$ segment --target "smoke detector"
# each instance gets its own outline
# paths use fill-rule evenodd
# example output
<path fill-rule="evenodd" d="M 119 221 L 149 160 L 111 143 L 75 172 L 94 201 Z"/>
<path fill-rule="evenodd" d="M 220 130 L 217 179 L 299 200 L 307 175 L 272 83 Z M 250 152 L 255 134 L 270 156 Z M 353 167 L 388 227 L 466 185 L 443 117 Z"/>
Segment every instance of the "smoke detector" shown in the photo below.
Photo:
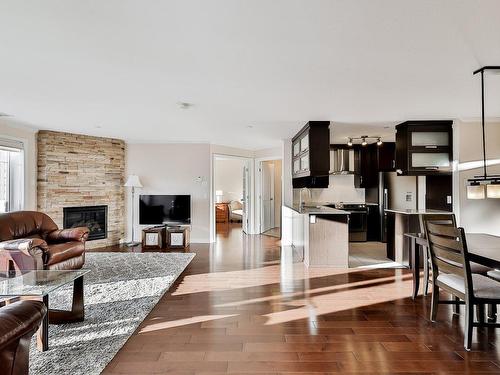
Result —
<path fill-rule="evenodd" d="M 180 109 L 190 109 L 193 105 L 192 103 L 186 102 L 178 102 L 177 104 Z"/>

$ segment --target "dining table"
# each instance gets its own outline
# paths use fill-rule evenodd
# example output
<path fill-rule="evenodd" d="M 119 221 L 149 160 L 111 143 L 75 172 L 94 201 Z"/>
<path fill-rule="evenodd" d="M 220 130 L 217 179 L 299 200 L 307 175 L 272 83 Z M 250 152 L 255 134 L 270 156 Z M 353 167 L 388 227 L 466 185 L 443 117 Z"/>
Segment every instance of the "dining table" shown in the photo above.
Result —
<path fill-rule="evenodd" d="M 477 263 L 496 269 L 500 269 L 500 236 L 482 233 L 466 233 L 466 240 L 470 261 Z"/>
<path fill-rule="evenodd" d="M 466 239 L 469 256 L 470 261 L 495 269 L 500 269 L 500 236 L 483 233 L 466 233 Z M 420 251 L 424 256 L 424 262 L 427 261 L 426 251 L 427 241 L 422 234 L 416 233 L 409 233 L 405 235 L 411 240 L 410 255 L 411 260 L 410 264 L 413 271 L 413 291 L 412 296 L 414 300 L 417 297 L 419 289 L 420 271 Z M 424 277 L 428 277 L 428 272 L 426 272 Z"/>

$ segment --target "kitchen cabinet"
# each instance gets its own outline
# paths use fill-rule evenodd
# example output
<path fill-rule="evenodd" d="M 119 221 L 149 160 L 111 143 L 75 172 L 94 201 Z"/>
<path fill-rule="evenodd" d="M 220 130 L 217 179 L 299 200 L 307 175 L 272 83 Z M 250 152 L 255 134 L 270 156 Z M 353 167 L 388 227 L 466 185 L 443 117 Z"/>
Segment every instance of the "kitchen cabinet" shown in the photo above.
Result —
<path fill-rule="evenodd" d="M 319 177 L 308 177 L 294 178 L 292 182 L 293 182 L 293 188 L 305 188 L 303 187 L 312 188 L 328 188 L 329 186 L 329 176 L 323 176 Z"/>
<path fill-rule="evenodd" d="M 449 174 L 452 170 L 452 155 L 453 151 L 452 136 L 452 121 L 408 121 L 396 126 L 396 169 L 399 175 L 426 175 Z"/>
<path fill-rule="evenodd" d="M 302 128 L 292 140 L 292 180 L 294 188 L 309 187 L 328 187 L 328 177 L 330 165 L 329 158 L 329 121 L 310 121 Z"/>
<path fill-rule="evenodd" d="M 378 172 L 388 172 L 395 171 L 396 163 L 395 164 L 396 148 L 396 144 L 393 142 L 384 142 L 379 147 L 376 143 L 368 145 L 364 147 L 360 147 L 361 153 L 360 160 L 361 158 L 360 167 L 360 188 L 373 188 L 378 187 L 379 179 Z"/>

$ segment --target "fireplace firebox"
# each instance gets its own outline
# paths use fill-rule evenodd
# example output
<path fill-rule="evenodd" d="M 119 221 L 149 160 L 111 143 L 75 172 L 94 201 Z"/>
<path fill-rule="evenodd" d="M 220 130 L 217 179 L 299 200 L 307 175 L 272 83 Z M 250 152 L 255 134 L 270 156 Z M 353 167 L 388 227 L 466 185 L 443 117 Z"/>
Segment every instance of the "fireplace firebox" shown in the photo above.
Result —
<path fill-rule="evenodd" d="M 68 207 L 63 208 L 63 225 L 65 229 L 74 227 L 85 226 L 89 228 L 89 235 L 88 240 L 107 239 L 107 214 L 108 208 L 105 204 L 99 206 Z"/>

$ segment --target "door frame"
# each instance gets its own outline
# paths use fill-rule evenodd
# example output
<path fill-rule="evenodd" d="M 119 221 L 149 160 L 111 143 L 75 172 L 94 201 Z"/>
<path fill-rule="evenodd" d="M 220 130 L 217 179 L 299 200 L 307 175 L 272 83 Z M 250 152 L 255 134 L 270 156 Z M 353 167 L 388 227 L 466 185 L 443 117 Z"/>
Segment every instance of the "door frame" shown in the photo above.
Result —
<path fill-rule="evenodd" d="M 255 234 L 254 230 L 254 210 L 255 212 L 254 203 L 254 167 L 253 158 L 249 157 L 225 154 L 221 153 L 212 153 L 211 156 L 210 197 L 210 242 L 212 243 L 216 241 L 216 232 L 215 193 L 216 159 L 220 158 L 241 160 L 246 162 L 246 167 L 248 168 L 249 176 L 248 186 L 249 186 L 247 209 L 247 213 L 246 213 L 248 222 L 247 227 L 248 229 L 247 234 Z M 242 181 L 243 183 L 243 176 L 241 176 Z"/>
<path fill-rule="evenodd" d="M 283 158 L 280 154 L 275 156 L 271 156 L 259 158 L 255 158 L 255 197 L 254 202 L 255 200 L 254 209 L 255 207 L 254 224 L 254 229 L 255 233 L 260 234 L 261 222 L 261 196 L 262 188 L 261 184 L 262 178 L 262 162 L 266 161 L 281 160 L 281 199 L 280 206 L 283 206 L 284 178 L 283 172 L 284 168 Z M 281 209 L 280 212 L 280 237 L 281 239 L 283 217 Z"/>

